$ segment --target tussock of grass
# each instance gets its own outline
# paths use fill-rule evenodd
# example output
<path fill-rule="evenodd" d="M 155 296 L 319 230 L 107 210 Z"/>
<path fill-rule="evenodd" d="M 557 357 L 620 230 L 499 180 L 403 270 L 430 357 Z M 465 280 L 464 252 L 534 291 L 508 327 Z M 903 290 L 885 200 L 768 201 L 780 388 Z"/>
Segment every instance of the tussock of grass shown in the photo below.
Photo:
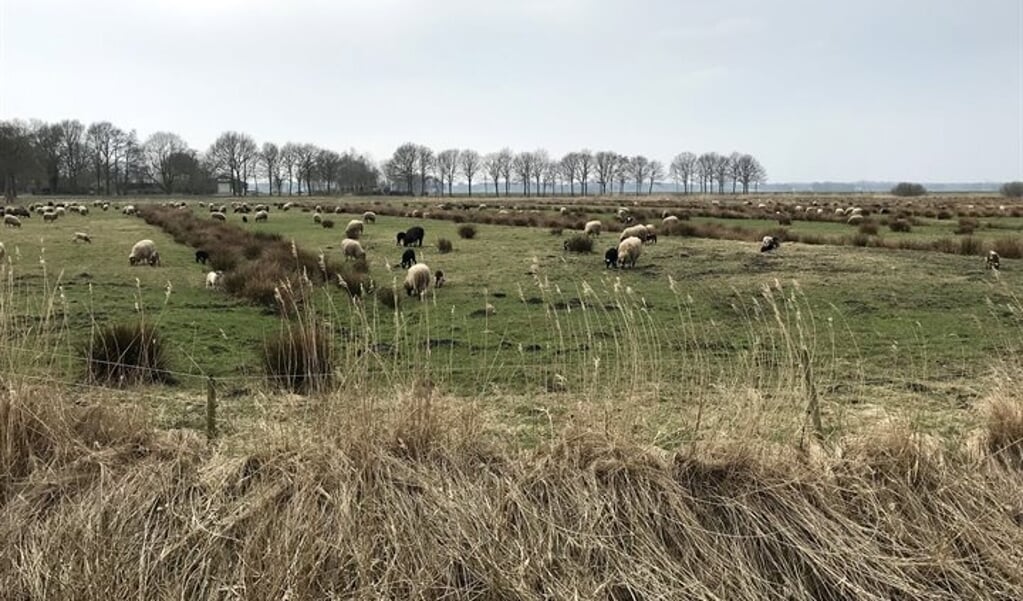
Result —
<path fill-rule="evenodd" d="M 293 392 L 302 393 L 327 389 L 333 380 L 333 374 L 336 367 L 335 360 L 334 339 L 330 332 L 324 328 L 306 324 L 296 324 L 284 321 L 278 333 L 265 341 L 261 355 L 264 372 L 271 387 L 287 389 Z"/>
<path fill-rule="evenodd" d="M 95 328 L 88 343 L 82 349 L 88 381 L 109 386 L 133 385 L 158 382 L 172 383 L 173 379 L 168 370 L 167 348 L 157 328 L 151 324 L 140 321 L 128 324 L 112 324 Z"/>
<path fill-rule="evenodd" d="M 231 589 L 250 599 L 394 598 L 777 599 L 1023 599 L 1022 474 L 1018 467 L 973 456 L 892 426 L 829 451 L 723 442 L 664 454 L 628 441 L 613 429 L 568 428 L 531 452 L 516 452 L 489 441 L 485 427 L 463 404 L 434 397 L 427 381 L 392 402 L 364 400 L 365 408 L 314 416 L 310 424 L 278 424 L 209 452 L 197 435 L 156 432 L 117 413 L 71 403 L 60 391 L 21 392 L 0 396 L 1 444 L 0 585 L 8 598 L 75 598 L 85 600 L 136 597 L 141 589 L 165 598 L 207 598 Z"/>

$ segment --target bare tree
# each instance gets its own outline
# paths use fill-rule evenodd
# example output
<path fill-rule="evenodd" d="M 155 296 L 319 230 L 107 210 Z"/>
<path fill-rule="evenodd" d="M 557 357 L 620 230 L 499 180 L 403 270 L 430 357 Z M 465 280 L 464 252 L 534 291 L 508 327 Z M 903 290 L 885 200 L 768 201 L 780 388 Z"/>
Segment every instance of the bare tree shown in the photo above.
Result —
<path fill-rule="evenodd" d="M 730 160 L 727 156 L 716 154 L 713 166 L 713 176 L 717 183 L 719 194 L 724 194 L 726 181 L 730 172 Z"/>
<path fill-rule="evenodd" d="M 737 161 L 738 165 L 736 170 L 742 187 L 742 194 L 748 194 L 751 185 L 756 186 L 765 181 L 767 176 L 766 172 L 759 162 L 752 155 L 744 154 L 739 156 Z"/>
<path fill-rule="evenodd" d="M 304 179 L 306 186 L 306 195 L 310 197 L 313 193 L 312 179 L 316 169 L 316 160 L 319 150 L 315 145 L 309 144 L 300 144 L 295 147 L 295 159 L 296 171 L 299 181 L 299 195 L 301 195 L 302 187 L 302 182 Z"/>
<path fill-rule="evenodd" d="M 406 194 L 414 195 L 414 187 L 417 169 L 418 149 L 416 144 L 410 142 L 402 145 L 397 148 L 385 168 L 388 178 L 395 183 L 400 183 Z"/>
<path fill-rule="evenodd" d="M 502 159 L 499 153 L 489 153 L 483 160 L 483 168 L 490 178 L 494 186 L 495 196 L 500 196 L 498 183 L 503 172 L 502 165 Z"/>
<path fill-rule="evenodd" d="M 664 170 L 663 165 L 660 161 L 652 160 L 648 166 L 648 174 L 647 174 L 649 185 L 648 194 L 652 194 L 653 188 L 656 181 L 664 176 Z"/>
<path fill-rule="evenodd" d="M 458 169 L 459 159 L 460 154 L 458 149 L 447 149 L 437 154 L 436 161 L 438 175 L 441 183 L 442 193 L 446 181 L 447 185 L 448 196 L 452 196 L 453 181 Z"/>
<path fill-rule="evenodd" d="M 717 162 L 717 153 L 710 152 L 701 154 L 697 159 L 696 166 L 696 174 L 700 181 L 701 194 L 705 194 L 713 191 L 713 183 L 714 169 Z"/>
<path fill-rule="evenodd" d="M 433 151 L 429 148 L 423 145 L 416 146 L 416 166 L 419 177 L 420 194 L 427 195 L 427 176 L 431 174 L 435 163 L 435 159 Z"/>
<path fill-rule="evenodd" d="M 624 195 L 624 187 L 626 182 L 631 175 L 632 171 L 632 167 L 631 160 L 627 157 L 623 155 L 618 155 L 614 170 L 614 180 L 617 180 L 619 187 L 619 195 Z"/>
<path fill-rule="evenodd" d="M 472 184 L 474 176 L 481 169 L 481 158 L 478 152 L 474 150 L 468 149 L 460 152 L 460 168 L 463 175 L 467 178 L 468 184 L 468 195 L 472 197 Z"/>
<path fill-rule="evenodd" d="M 689 194 L 690 190 L 690 184 L 695 173 L 697 159 L 696 155 L 690 152 L 682 152 L 675 156 L 671 164 L 671 174 L 676 183 L 681 182 L 683 185 L 684 194 Z"/>
<path fill-rule="evenodd" d="M 542 149 L 538 149 L 532 153 L 532 173 L 535 184 L 534 193 L 538 196 L 542 195 L 545 191 L 542 186 L 543 182 L 545 168 L 550 159 L 546 150 Z"/>
<path fill-rule="evenodd" d="M 575 182 L 579 173 L 579 154 L 575 152 L 570 152 L 563 157 L 560 162 L 560 167 L 561 175 L 568 181 L 570 190 L 570 195 L 575 197 Z"/>
<path fill-rule="evenodd" d="M 136 188 L 149 180 L 148 173 L 145 163 L 145 156 L 142 144 L 139 142 L 136 130 L 126 131 L 120 131 L 115 139 L 113 160 L 114 170 L 114 178 L 117 194 L 126 195 L 129 189 L 133 184 Z"/>
<path fill-rule="evenodd" d="M 556 187 L 560 173 L 560 165 L 558 161 L 555 161 L 548 158 L 543 165 L 543 178 L 545 187 L 549 187 L 551 196 L 556 194 Z"/>
<path fill-rule="evenodd" d="M 123 132 L 109 122 L 104 121 L 91 124 L 86 131 L 86 140 L 93 164 L 97 194 L 101 191 L 107 195 L 111 195 L 111 182 L 114 171 L 115 156 L 118 152 L 118 148 Z"/>
<path fill-rule="evenodd" d="M 17 196 L 20 179 L 26 176 L 31 163 L 32 143 L 30 131 L 27 125 L 19 121 L 0 121 L 0 177 L 3 181 L 2 186 L 6 202 L 13 202 Z"/>
<path fill-rule="evenodd" d="M 79 188 L 79 179 L 86 166 L 87 160 L 86 146 L 84 142 L 85 127 L 79 120 L 65 120 L 60 123 L 60 130 L 62 135 L 61 144 L 61 152 L 64 164 L 65 178 L 69 184 L 69 190 L 73 193 L 77 193 Z"/>
<path fill-rule="evenodd" d="M 614 174 L 618 159 L 618 155 L 610 151 L 601 151 L 596 153 L 595 158 L 595 171 L 597 182 L 600 187 L 600 194 L 607 194 L 609 184 L 613 189 L 613 182 Z"/>
<path fill-rule="evenodd" d="M 649 175 L 650 169 L 650 161 L 644 156 L 638 155 L 630 159 L 631 176 L 636 183 L 636 194 L 640 195 L 642 191 L 643 185 Z"/>
<path fill-rule="evenodd" d="M 168 132 L 155 132 L 146 141 L 143 146 L 145 166 L 150 178 L 160 187 L 163 192 L 169 194 L 173 192 L 175 179 L 178 175 L 174 168 L 181 165 L 173 160 L 175 156 L 188 151 L 188 147 L 185 141 L 176 134 Z"/>
<path fill-rule="evenodd" d="M 63 159 L 61 142 L 62 138 L 62 132 L 59 124 L 48 124 L 41 122 L 34 122 L 32 126 L 33 143 L 37 151 L 39 160 L 44 171 L 47 185 L 51 193 L 57 193 L 60 189 L 60 178 Z"/>
<path fill-rule="evenodd" d="M 579 177 L 581 195 L 585 197 L 588 193 L 588 184 L 594 160 L 592 152 L 588 149 L 584 149 L 577 153 L 578 179 Z"/>
<path fill-rule="evenodd" d="M 333 188 L 333 184 L 339 179 L 342 163 L 341 156 L 336 151 L 322 149 L 318 151 L 316 155 L 316 170 L 323 183 L 326 185 L 326 194 L 331 195 Z"/>
<path fill-rule="evenodd" d="M 245 193 L 247 175 L 251 162 L 257 154 L 257 148 L 253 138 L 243 133 L 229 131 L 222 134 L 216 139 L 207 152 L 207 159 L 215 174 L 229 179 L 233 195 L 241 195 Z M 308 158 L 304 154 L 295 157 Z M 296 146 L 296 151 L 301 148 Z"/>
<path fill-rule="evenodd" d="M 523 187 L 523 195 L 527 197 L 530 195 L 530 187 L 532 180 L 535 167 L 535 158 L 533 154 L 529 152 L 522 152 L 515 156 L 513 163 L 513 167 L 516 174 Z"/>
<path fill-rule="evenodd" d="M 259 152 L 258 159 L 262 166 L 267 177 L 269 188 L 269 195 L 273 195 L 274 188 L 280 197 L 282 184 L 281 179 L 282 160 L 281 151 L 277 145 L 271 142 L 264 142 Z"/>
<path fill-rule="evenodd" d="M 292 197 L 294 190 L 294 184 L 298 169 L 298 145 L 288 142 L 282 146 L 280 153 L 280 160 L 282 167 L 287 173 L 289 190 L 288 194 Z"/>
<path fill-rule="evenodd" d="M 508 148 L 504 148 L 497 153 L 497 158 L 500 169 L 501 175 L 504 181 L 505 192 L 505 196 L 509 196 L 514 157 L 513 152 Z"/>

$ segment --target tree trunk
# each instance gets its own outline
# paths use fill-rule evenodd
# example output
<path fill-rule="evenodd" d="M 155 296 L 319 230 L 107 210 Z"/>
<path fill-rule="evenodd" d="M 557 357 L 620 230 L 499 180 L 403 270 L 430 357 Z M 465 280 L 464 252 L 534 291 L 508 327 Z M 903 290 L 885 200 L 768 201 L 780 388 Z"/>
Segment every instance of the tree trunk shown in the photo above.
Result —
<path fill-rule="evenodd" d="M 468 176 L 468 196 L 472 197 L 472 178 Z"/>

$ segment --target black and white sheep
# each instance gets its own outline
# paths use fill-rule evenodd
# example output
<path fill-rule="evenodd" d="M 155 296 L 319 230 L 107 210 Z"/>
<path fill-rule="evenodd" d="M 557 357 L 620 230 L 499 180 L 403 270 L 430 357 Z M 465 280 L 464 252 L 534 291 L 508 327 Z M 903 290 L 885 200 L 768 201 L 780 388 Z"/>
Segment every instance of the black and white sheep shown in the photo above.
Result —
<path fill-rule="evenodd" d="M 617 249 L 619 265 L 623 268 L 627 266 L 634 268 L 638 259 L 642 252 L 643 240 L 635 236 L 630 236 L 621 241 Z"/>
<path fill-rule="evenodd" d="M 215 271 L 211 271 L 207 273 L 205 283 L 207 289 L 216 288 L 220 288 L 223 282 L 224 272 L 219 270 Z"/>
<path fill-rule="evenodd" d="M 91 243 L 91 238 L 88 233 L 80 232 L 75 232 L 72 239 L 73 242 L 77 242 L 81 241 L 82 242 Z"/>
<path fill-rule="evenodd" d="M 431 271 L 429 267 L 422 263 L 420 263 L 411 267 L 408 271 L 404 281 L 404 285 L 407 295 L 423 295 L 427 290 L 431 281 Z"/>
<path fill-rule="evenodd" d="M 435 283 L 435 287 L 438 288 L 442 287 L 446 280 L 444 272 L 442 270 L 438 270 L 434 273 Z"/>
<path fill-rule="evenodd" d="M 1000 256 L 996 251 L 992 250 L 987 254 L 985 261 L 985 265 L 987 269 L 995 270 L 996 271 L 1000 269 Z"/>
<path fill-rule="evenodd" d="M 396 236 L 397 244 L 407 247 L 415 245 L 422 247 L 425 235 L 425 232 L 423 228 L 419 226 L 414 226 L 403 232 L 399 232 Z"/>
<path fill-rule="evenodd" d="M 614 247 L 608 249 L 605 253 L 604 257 L 605 261 L 605 266 L 608 268 L 617 268 L 618 264 L 618 249 Z"/>
<path fill-rule="evenodd" d="M 781 243 L 780 239 L 776 236 L 765 236 L 762 241 L 760 252 L 764 253 L 773 251 L 779 248 Z"/>
<path fill-rule="evenodd" d="M 417 263 L 415 251 L 410 248 L 404 251 L 402 255 L 401 260 L 400 266 L 405 269 L 409 268 L 413 265 Z"/>
<path fill-rule="evenodd" d="M 195 253 L 195 262 L 204 265 L 210 260 L 210 256 L 208 252 L 204 250 L 197 250 Z"/>

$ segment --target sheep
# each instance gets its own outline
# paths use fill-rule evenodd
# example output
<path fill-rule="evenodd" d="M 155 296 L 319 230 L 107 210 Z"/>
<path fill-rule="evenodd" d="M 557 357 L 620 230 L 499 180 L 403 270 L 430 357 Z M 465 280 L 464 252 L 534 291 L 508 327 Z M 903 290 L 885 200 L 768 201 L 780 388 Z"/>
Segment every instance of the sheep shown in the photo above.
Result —
<path fill-rule="evenodd" d="M 645 242 L 648 236 L 649 236 L 650 232 L 646 226 L 642 224 L 637 224 L 623 229 L 618 240 L 621 241 L 631 237 L 636 237 Z"/>
<path fill-rule="evenodd" d="M 351 220 L 347 225 L 345 231 L 346 237 L 355 240 L 360 238 L 364 230 L 364 225 L 362 221 L 358 220 Z"/>
<path fill-rule="evenodd" d="M 621 241 L 618 248 L 618 259 L 620 267 L 624 268 L 629 265 L 634 268 L 642 250 L 643 240 L 635 236 L 630 236 Z"/>
<path fill-rule="evenodd" d="M 268 211 L 257 211 L 253 219 L 257 222 L 264 221 L 268 220 Z"/>
<path fill-rule="evenodd" d="M 662 226 L 669 227 L 677 225 L 679 222 L 679 218 L 674 215 L 668 215 L 662 219 Z"/>
<path fill-rule="evenodd" d="M 282 205 L 281 210 L 286 211 L 287 211 L 296 205 L 292 202 L 287 202 Z"/>
<path fill-rule="evenodd" d="M 4 214 L 7 214 L 19 217 L 31 218 L 31 211 L 25 207 L 19 206 L 13 207 L 5 207 Z"/>
<path fill-rule="evenodd" d="M 219 288 L 222 284 L 224 275 L 223 271 L 218 270 L 216 271 L 211 271 L 207 273 L 205 283 L 207 289 L 214 288 Z"/>
<path fill-rule="evenodd" d="M 847 218 L 847 223 L 850 225 L 857 225 L 863 222 L 864 218 L 862 214 L 853 214 Z"/>
<path fill-rule="evenodd" d="M 78 214 L 82 216 L 86 216 L 89 214 L 89 210 L 87 206 L 83 205 L 78 205 L 77 210 Z"/>
<path fill-rule="evenodd" d="M 72 241 L 74 242 L 83 241 L 81 242 L 91 243 L 91 238 L 88 233 L 80 232 L 75 232 Z"/>
<path fill-rule="evenodd" d="M 43 218 L 44 222 L 55 222 L 58 218 L 58 214 L 55 212 L 43 212 Z"/>
<path fill-rule="evenodd" d="M 397 244 L 408 247 L 418 244 L 421 248 L 425 236 L 425 232 L 423 228 L 419 226 L 415 226 L 404 232 L 399 232 L 396 236 Z"/>
<path fill-rule="evenodd" d="M 339 205 L 340 206 L 335 206 L 333 212 L 336 214 L 340 214 L 344 212 L 343 207 Z"/>
<path fill-rule="evenodd" d="M 255 213 L 256 212 L 261 212 L 259 211 L 269 212 L 269 208 L 268 205 L 264 204 L 257 204 L 254 208 Z"/>
<path fill-rule="evenodd" d="M 129 257 L 129 264 L 132 266 L 143 262 L 147 262 L 152 266 L 159 265 L 159 256 L 154 242 L 148 239 L 144 239 L 137 242 L 132 248 Z"/>
<path fill-rule="evenodd" d="M 110 207 L 110 203 L 103 203 L 102 208 L 103 211 L 108 211 Z"/>
<path fill-rule="evenodd" d="M 411 267 L 407 273 L 404 282 L 404 287 L 408 296 L 417 295 L 423 295 L 427 290 L 430 284 L 431 278 L 431 269 L 426 265 L 421 263 Z"/>
<path fill-rule="evenodd" d="M 363 213 L 362 220 L 366 223 L 375 223 L 376 218 L 376 214 L 371 211 L 367 211 Z"/>
<path fill-rule="evenodd" d="M 13 215 L 4 215 L 4 225 L 7 227 L 12 227 L 19 228 L 22 226 L 21 222 L 19 218 Z"/>
<path fill-rule="evenodd" d="M 601 234 L 602 224 L 599 220 L 592 220 L 585 223 L 583 231 L 587 235 L 591 235 L 595 236 Z"/>
<path fill-rule="evenodd" d="M 985 261 L 985 265 L 987 269 L 998 271 L 1000 268 L 1000 256 L 996 251 L 992 250 L 987 254 Z"/>
<path fill-rule="evenodd" d="M 66 208 L 62 206 L 57 206 L 54 211 L 57 215 L 63 217 L 66 213 Z"/>
<path fill-rule="evenodd" d="M 407 269 L 413 265 L 417 263 L 415 252 L 412 248 L 408 248 L 402 254 L 400 266 L 405 269 Z"/>
<path fill-rule="evenodd" d="M 197 250 L 195 253 L 195 262 L 204 265 L 210 260 L 210 256 L 208 252 L 204 250 Z"/>
<path fill-rule="evenodd" d="M 780 239 L 776 236 L 765 236 L 762 240 L 760 251 L 762 253 L 770 252 L 775 250 L 780 247 Z"/>
<path fill-rule="evenodd" d="M 242 218 L 242 222 L 244 223 L 248 223 L 248 219 L 247 215 L 243 215 Z"/>
<path fill-rule="evenodd" d="M 313 220 L 314 224 L 318 224 L 322 223 L 322 214 L 317 212 L 318 213 L 314 213 L 313 218 Z"/>
<path fill-rule="evenodd" d="M 604 256 L 606 268 L 617 268 L 618 264 L 618 249 L 614 247 L 607 249 Z"/>
<path fill-rule="evenodd" d="M 214 220 L 222 221 L 226 221 L 226 215 L 222 212 L 216 211 L 218 212 L 214 212 L 210 213 L 210 218 Z"/>
<path fill-rule="evenodd" d="M 446 280 L 444 272 L 438 269 L 434 274 L 435 280 L 435 287 L 438 288 L 442 287 Z"/>
<path fill-rule="evenodd" d="M 646 232 L 646 236 L 643 242 L 647 243 L 656 244 L 657 242 L 657 235 L 655 230 L 653 226 L 649 224 L 644 225 Z"/>
<path fill-rule="evenodd" d="M 136 209 L 134 205 L 126 205 L 122 210 L 122 215 L 132 216 L 136 214 Z"/>
<path fill-rule="evenodd" d="M 341 245 L 342 255 L 347 259 L 356 259 L 356 260 L 365 258 L 365 252 L 360 243 L 356 240 L 347 238 L 342 240 Z"/>

